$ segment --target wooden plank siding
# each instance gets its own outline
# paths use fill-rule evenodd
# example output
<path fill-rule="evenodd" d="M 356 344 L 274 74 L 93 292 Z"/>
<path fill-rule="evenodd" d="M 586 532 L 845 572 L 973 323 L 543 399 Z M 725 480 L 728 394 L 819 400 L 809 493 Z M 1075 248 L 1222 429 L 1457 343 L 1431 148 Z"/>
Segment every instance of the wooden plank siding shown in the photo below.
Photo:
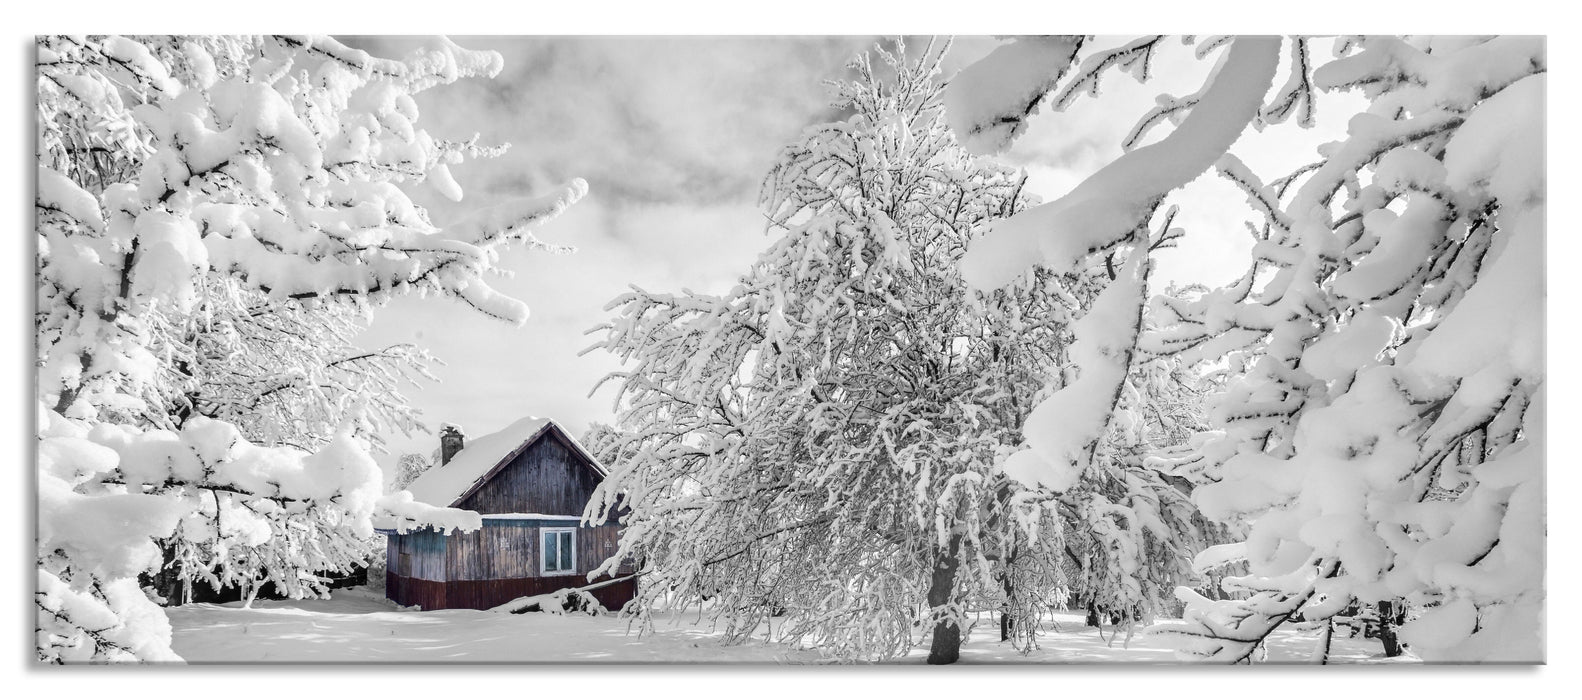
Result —
<path fill-rule="evenodd" d="M 403 606 L 418 605 L 424 610 L 434 610 L 447 609 L 446 589 L 447 583 L 410 578 L 391 572 L 386 573 L 386 597 L 396 604 Z"/>
<path fill-rule="evenodd" d="M 583 586 L 587 583 L 581 576 L 553 577 L 538 577 L 476 581 L 435 582 L 404 578 L 390 573 L 387 577 L 387 597 L 401 605 L 419 605 L 425 610 L 452 609 L 470 609 L 485 610 L 525 596 L 548 594 L 563 589 Z M 590 593 L 608 610 L 618 610 L 636 595 L 637 580 L 627 579 L 594 590 Z"/>
<path fill-rule="evenodd" d="M 585 462 L 552 429 L 499 471 L 476 492 L 463 499 L 456 507 L 485 514 L 520 513 L 537 513 L 555 515 L 581 515 L 601 477 L 592 467 Z"/>
<path fill-rule="evenodd" d="M 580 573 L 585 574 L 596 569 L 617 552 L 620 529 L 619 525 L 605 525 L 591 528 L 579 528 L 577 535 L 577 568 Z M 632 568 L 627 562 L 615 570 L 618 575 L 624 575 L 632 572 Z"/>
<path fill-rule="evenodd" d="M 543 524 L 518 521 L 488 520 L 482 529 L 469 533 L 455 533 L 450 536 L 446 556 L 446 581 L 471 581 L 542 576 L 541 546 Z M 576 534 L 577 557 L 575 571 L 571 574 L 556 573 L 556 577 L 572 575 L 584 577 L 617 552 L 619 528 L 613 524 L 595 527 L 578 527 Z"/>
<path fill-rule="evenodd" d="M 482 529 L 468 533 L 454 533 L 451 537 L 451 546 L 447 554 L 447 581 L 521 578 L 538 575 L 539 528 L 535 525 L 505 521 L 484 521 Z"/>
<path fill-rule="evenodd" d="M 392 546 L 387 547 L 387 570 L 404 577 L 435 581 L 443 581 L 446 577 L 446 557 L 447 543 L 445 535 L 430 529 L 424 529 L 390 537 Z"/>

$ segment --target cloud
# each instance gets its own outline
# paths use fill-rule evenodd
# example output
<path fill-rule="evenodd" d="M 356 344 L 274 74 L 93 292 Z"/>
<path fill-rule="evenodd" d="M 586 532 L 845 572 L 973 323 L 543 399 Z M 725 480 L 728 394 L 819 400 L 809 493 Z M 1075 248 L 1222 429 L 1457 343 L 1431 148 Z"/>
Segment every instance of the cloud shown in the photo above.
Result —
<path fill-rule="evenodd" d="M 640 202 L 713 204 L 750 200 L 779 149 L 808 126 L 834 117 L 824 80 L 845 76 L 845 63 L 873 41 L 858 37 L 470 37 L 459 40 L 469 48 L 498 50 L 505 58 L 505 70 L 494 80 L 471 80 L 431 89 L 418 97 L 424 125 L 435 135 L 458 139 L 479 130 L 486 142 L 511 142 L 507 156 L 461 168 L 471 173 L 470 197 L 505 197 L 580 177 L 588 179 L 592 192 L 614 207 Z M 416 39 L 366 39 L 355 43 L 386 55 L 409 52 Z"/>

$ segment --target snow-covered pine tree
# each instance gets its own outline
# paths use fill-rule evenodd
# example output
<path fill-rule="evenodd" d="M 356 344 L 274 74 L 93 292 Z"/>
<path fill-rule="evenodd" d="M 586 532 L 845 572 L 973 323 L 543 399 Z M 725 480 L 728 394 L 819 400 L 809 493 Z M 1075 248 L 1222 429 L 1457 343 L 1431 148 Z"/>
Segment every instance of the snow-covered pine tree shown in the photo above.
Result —
<path fill-rule="evenodd" d="M 1015 628 L 1026 630 L 1058 585 L 1058 527 L 1052 519 L 1015 521 L 1016 485 L 991 471 L 1002 447 L 1019 441 L 1017 429 L 1062 341 L 1066 293 L 1054 275 L 1036 274 L 991 294 L 971 294 L 955 265 L 979 222 L 1015 213 L 1026 205 L 1019 174 L 973 161 L 953 142 L 942 120 L 938 69 L 942 49 L 931 44 L 920 59 L 879 51 L 894 79 L 882 79 L 867 55 L 855 62 L 858 80 L 838 85 L 839 104 L 855 113 L 849 119 L 812 128 L 802 141 L 784 150 L 766 182 L 763 200 L 776 240 L 726 295 L 631 292 L 610 303 L 618 312 L 598 345 L 628 363 L 620 379 L 618 430 L 601 432 L 604 452 L 621 455 L 589 509 L 595 519 L 627 507 L 620 550 L 605 566 L 629 556 L 644 563 L 643 604 L 701 604 L 735 642 L 761 630 L 779 640 L 818 647 L 843 660 L 900 656 L 932 633 L 931 662 L 953 662 L 968 624 L 964 606 L 970 599 L 996 601 L 1013 591 Z"/>
<path fill-rule="evenodd" d="M 1334 59 L 1316 67 L 1307 40 L 1215 37 L 1197 42 L 1200 57 L 1220 50 L 1218 66 L 1203 90 L 1188 98 L 1166 98 L 1139 122 L 1134 137 L 1169 117 L 1178 126 L 1161 141 L 1128 152 L 1060 200 L 1002 223 L 968 258 L 968 275 L 992 286 L 1031 257 L 1047 265 L 1066 265 L 1073 253 L 1115 245 L 1173 189 L 1211 167 L 1243 189 L 1255 214 L 1253 260 L 1241 280 L 1191 301 L 1156 299 L 1152 311 L 1162 326 L 1137 341 L 1144 354 L 1226 360 L 1233 373 L 1212 415 L 1218 431 L 1200 437 L 1176 467 L 1208 478 L 1193 497 L 1208 516 L 1247 526 L 1246 542 L 1211 548 L 1196 559 L 1201 569 L 1239 561 L 1251 574 L 1225 580 L 1248 598 L 1214 602 L 1185 590 L 1186 622 L 1162 627 L 1189 657 L 1232 662 L 1253 660 L 1270 632 L 1291 619 L 1323 620 L 1349 605 L 1404 598 L 1416 610 L 1399 635 L 1421 659 L 1538 661 L 1543 655 L 1544 564 L 1543 433 L 1543 273 L 1545 44 L 1542 37 L 1347 37 L 1334 42 Z M 953 124 L 987 150 L 1002 145 L 1016 126 L 1077 60 L 1084 38 L 1018 40 L 962 74 Z M 1360 90 L 1371 104 L 1348 120 L 1347 138 L 1321 147 L 1317 162 L 1266 182 L 1227 151 L 1246 124 L 1313 123 L 1313 90 Z M 1159 37 L 1089 55 L 1053 101 L 1057 109 L 1115 65 L 1146 68 Z M 1274 86 L 1282 46 L 1290 59 L 1287 81 Z M 1157 176 L 1116 179 L 1149 163 Z"/>
<path fill-rule="evenodd" d="M 529 231 L 586 193 L 580 179 L 547 196 L 506 204 L 440 230 L 402 189 L 421 181 L 459 198 L 448 166 L 487 152 L 471 143 L 436 140 L 418 127 L 413 95 L 432 86 L 498 72 L 501 58 L 441 40 L 402 61 L 379 59 L 325 37 L 49 37 L 38 39 L 37 335 L 39 416 L 38 655 L 44 661 L 171 660 L 168 622 L 135 581 L 169 559 L 186 579 L 257 587 L 267 580 L 289 595 L 311 595 L 323 589 L 311 572 L 340 569 L 362 557 L 376 509 L 404 528 L 417 523 L 477 527 L 477 514 L 428 508 L 399 493 L 380 499 L 381 473 L 366 452 L 366 428 L 401 428 L 407 419 L 381 394 L 422 368 L 421 356 L 399 349 L 364 362 L 346 358 L 348 318 L 398 293 L 450 295 L 494 317 L 521 322 L 527 307 L 494 291 L 484 282 L 502 245 L 542 246 Z M 278 395 L 300 419 L 271 423 L 248 415 Z M 270 361 L 299 361 L 305 381 L 248 371 Z M 365 394 L 360 407 L 305 385 L 325 380 Z M 291 433 L 314 452 L 289 446 Z"/>

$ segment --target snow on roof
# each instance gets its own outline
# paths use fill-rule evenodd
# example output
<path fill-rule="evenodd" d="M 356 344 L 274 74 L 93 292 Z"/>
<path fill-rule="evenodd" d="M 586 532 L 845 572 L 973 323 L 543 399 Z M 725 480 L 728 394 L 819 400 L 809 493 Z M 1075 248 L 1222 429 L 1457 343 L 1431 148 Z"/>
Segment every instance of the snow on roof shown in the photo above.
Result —
<path fill-rule="evenodd" d="M 549 418 L 526 417 L 499 431 L 470 440 L 448 463 L 431 468 L 416 479 L 407 487 L 416 501 L 442 507 L 452 506 L 469 492 L 497 466 L 536 439 L 551 426 L 555 427 L 581 455 L 588 460 L 601 475 L 608 473 L 587 450 Z"/>

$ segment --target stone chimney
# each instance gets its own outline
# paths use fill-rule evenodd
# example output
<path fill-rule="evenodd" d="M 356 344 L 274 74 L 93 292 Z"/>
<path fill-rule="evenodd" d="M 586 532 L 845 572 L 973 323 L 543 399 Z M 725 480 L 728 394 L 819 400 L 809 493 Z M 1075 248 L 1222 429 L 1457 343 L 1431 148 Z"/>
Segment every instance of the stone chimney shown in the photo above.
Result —
<path fill-rule="evenodd" d="M 447 423 L 441 429 L 439 438 L 441 448 L 439 465 L 446 465 L 458 453 L 463 450 L 465 437 L 459 427 Z"/>

